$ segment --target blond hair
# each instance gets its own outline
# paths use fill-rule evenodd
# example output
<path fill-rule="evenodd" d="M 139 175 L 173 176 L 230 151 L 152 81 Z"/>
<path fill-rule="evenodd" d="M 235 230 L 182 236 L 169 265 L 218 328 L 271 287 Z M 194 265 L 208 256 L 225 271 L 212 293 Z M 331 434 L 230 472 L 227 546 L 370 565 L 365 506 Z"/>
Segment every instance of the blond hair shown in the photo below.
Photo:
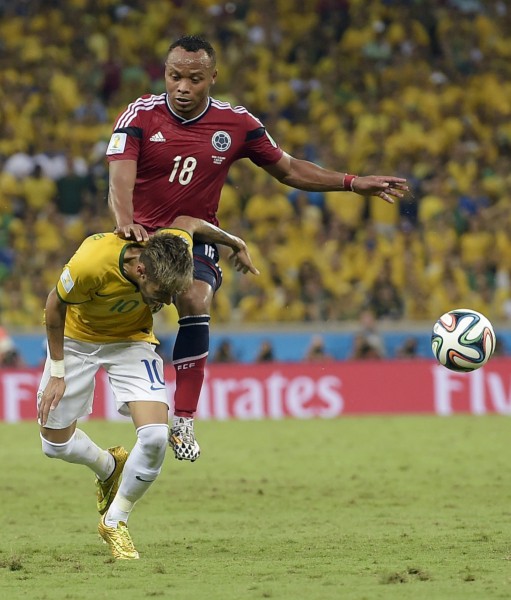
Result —
<path fill-rule="evenodd" d="M 193 258 L 190 252 L 188 243 L 182 237 L 168 233 L 162 233 L 152 236 L 146 243 L 141 253 L 139 260 L 145 265 L 147 278 L 160 286 L 161 291 L 172 294 L 183 292 L 191 286 L 193 279 Z"/>

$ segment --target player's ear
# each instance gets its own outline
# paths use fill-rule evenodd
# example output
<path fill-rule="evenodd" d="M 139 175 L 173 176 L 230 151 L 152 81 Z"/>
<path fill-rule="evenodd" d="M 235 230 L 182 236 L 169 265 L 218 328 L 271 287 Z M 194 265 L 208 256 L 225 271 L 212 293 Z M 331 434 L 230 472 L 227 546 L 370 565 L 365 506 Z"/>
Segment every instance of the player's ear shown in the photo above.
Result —
<path fill-rule="evenodd" d="M 215 69 L 212 75 L 212 78 L 211 85 L 214 85 L 216 81 L 217 74 L 217 70 Z"/>
<path fill-rule="evenodd" d="M 146 276 L 146 268 L 144 264 L 145 263 L 139 262 L 136 269 L 137 273 L 140 277 L 145 278 Z"/>

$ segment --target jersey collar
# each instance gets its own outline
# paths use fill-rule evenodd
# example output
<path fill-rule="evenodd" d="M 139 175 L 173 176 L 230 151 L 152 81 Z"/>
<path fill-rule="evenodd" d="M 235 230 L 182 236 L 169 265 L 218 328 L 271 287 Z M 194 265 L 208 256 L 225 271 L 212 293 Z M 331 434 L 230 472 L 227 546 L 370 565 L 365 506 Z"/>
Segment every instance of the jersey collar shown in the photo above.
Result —
<path fill-rule="evenodd" d="M 168 109 L 172 116 L 182 124 L 185 125 L 191 124 L 197 121 L 202 118 L 209 109 L 211 104 L 211 99 L 209 96 L 208 99 L 207 105 L 205 108 L 200 114 L 195 117 L 191 119 L 185 119 L 174 112 L 169 102 L 168 98 L 168 94 L 165 94 L 166 101 L 166 105 Z"/>

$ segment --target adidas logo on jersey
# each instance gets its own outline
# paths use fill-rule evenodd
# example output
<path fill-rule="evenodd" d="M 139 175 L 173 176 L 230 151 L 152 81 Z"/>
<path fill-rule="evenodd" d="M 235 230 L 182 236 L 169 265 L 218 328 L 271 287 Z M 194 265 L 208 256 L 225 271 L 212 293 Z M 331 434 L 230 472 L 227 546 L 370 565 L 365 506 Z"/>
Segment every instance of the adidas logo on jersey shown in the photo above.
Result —
<path fill-rule="evenodd" d="M 166 140 L 162 134 L 161 131 L 158 131 L 158 132 L 150 137 L 150 141 L 155 142 L 166 142 Z"/>

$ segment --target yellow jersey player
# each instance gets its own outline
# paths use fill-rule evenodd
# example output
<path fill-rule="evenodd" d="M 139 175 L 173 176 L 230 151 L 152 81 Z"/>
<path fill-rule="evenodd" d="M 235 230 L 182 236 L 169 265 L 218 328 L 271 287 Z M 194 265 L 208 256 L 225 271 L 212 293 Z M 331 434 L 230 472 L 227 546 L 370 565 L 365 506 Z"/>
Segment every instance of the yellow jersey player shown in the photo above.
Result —
<path fill-rule="evenodd" d="M 181 216 L 173 222 L 171 228 L 162 230 L 143 243 L 125 241 L 112 233 L 98 233 L 87 238 L 64 268 L 57 284 L 48 296 L 45 313 L 48 347 L 48 354 L 38 393 L 38 415 L 43 452 L 46 456 L 88 466 L 96 474 L 97 508 L 101 516 L 98 529 L 116 559 L 139 559 L 127 527 L 128 519 L 134 505 L 145 493 L 161 471 L 167 445 L 169 400 L 164 381 L 162 360 L 155 351 L 157 340 L 154 334 L 152 313 L 164 304 L 171 304 L 174 295 L 188 289 L 193 279 L 192 245 L 194 236 L 206 242 L 227 245 L 233 249 L 232 257 L 236 270 L 258 274 L 243 240 L 199 219 Z M 95 374 L 101 367 L 106 370 L 119 413 L 132 417 L 138 439 L 130 453 L 120 446 L 102 450 L 77 425 L 77 420 L 92 412 Z"/>
<path fill-rule="evenodd" d="M 191 251 L 192 238 L 188 232 L 168 228 L 166 235 L 171 237 L 159 237 L 146 244 L 142 255 L 144 245 L 127 243 L 113 233 L 98 233 L 87 238 L 64 269 L 56 286 L 55 293 L 67 306 L 65 336 L 83 341 L 101 343 L 117 342 L 121 340 L 157 343 L 152 328 L 152 315 L 148 305 L 159 301 L 169 304 L 172 296 L 177 290 L 180 262 L 189 260 L 186 255 L 181 255 L 177 248 L 173 262 L 168 269 L 171 280 L 161 289 L 147 291 L 147 278 L 137 282 L 138 270 L 132 275 L 130 266 L 137 264 L 139 258 L 148 254 L 151 249 L 164 240 L 170 245 L 174 236 L 180 237 Z M 151 280 L 164 277 L 155 273 Z M 178 247 L 183 245 L 181 241 L 174 240 Z M 161 253 L 166 252 L 166 246 L 162 244 Z M 183 289 L 183 281 L 178 286 Z M 149 264 L 146 259 L 146 272 Z"/>

